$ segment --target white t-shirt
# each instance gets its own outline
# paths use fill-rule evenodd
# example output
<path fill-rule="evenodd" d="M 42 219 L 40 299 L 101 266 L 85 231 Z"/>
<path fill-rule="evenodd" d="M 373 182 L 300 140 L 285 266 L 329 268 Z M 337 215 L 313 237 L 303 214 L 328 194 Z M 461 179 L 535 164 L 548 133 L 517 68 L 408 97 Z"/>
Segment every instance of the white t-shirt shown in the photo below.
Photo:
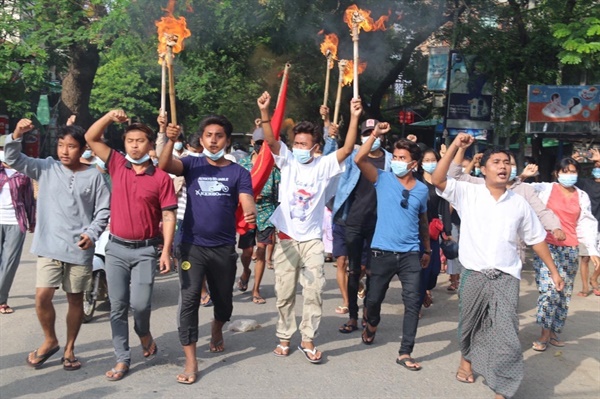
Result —
<path fill-rule="evenodd" d="M 12 199 L 10 191 L 9 182 L 7 181 L 0 189 L 0 224 L 9 225 L 17 225 L 18 223 L 16 216 L 15 210 L 13 206 Z M 6 168 L 5 172 L 9 178 L 16 173 L 16 170 Z"/>
<path fill-rule="evenodd" d="M 275 227 L 297 241 L 305 241 L 322 238 L 322 230 L 324 210 L 326 199 L 326 188 L 332 178 L 344 171 L 345 167 L 344 163 L 338 163 L 336 152 L 316 158 L 306 164 L 299 163 L 284 143 L 280 142 L 280 150 L 279 155 L 274 155 L 275 162 L 281 171 L 281 180 L 279 188 L 279 198 L 280 204 L 276 209 L 270 219 Z"/>
<path fill-rule="evenodd" d="M 521 238 L 528 245 L 533 245 L 544 241 L 546 237 L 546 231 L 530 205 L 523 197 L 508 189 L 497 201 L 491 194 L 489 190 L 485 185 L 475 184 L 459 181 L 449 177 L 447 181 L 446 189 L 443 193 L 436 189 L 438 195 L 450 202 L 456 209 L 461 219 L 461 228 L 459 242 L 459 260 L 465 268 L 477 271 L 494 268 L 520 279 L 522 264 L 519 256 L 518 247 Z"/>

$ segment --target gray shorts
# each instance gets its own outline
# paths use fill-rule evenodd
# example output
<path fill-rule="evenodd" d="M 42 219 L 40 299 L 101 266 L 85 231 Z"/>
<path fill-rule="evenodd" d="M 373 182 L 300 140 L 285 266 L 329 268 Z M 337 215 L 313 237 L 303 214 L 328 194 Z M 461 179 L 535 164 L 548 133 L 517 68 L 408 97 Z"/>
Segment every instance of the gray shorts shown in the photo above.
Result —
<path fill-rule="evenodd" d="M 91 284 L 92 270 L 92 266 L 72 264 L 44 257 L 38 257 L 37 264 L 36 288 L 58 288 L 62 285 L 64 292 L 76 294 L 86 291 Z"/>
<path fill-rule="evenodd" d="M 589 256 L 589 253 L 586 246 L 581 243 L 579 245 L 579 256 Z M 600 242 L 600 232 L 598 232 L 596 239 L 596 244 L 598 247 L 598 243 Z"/>

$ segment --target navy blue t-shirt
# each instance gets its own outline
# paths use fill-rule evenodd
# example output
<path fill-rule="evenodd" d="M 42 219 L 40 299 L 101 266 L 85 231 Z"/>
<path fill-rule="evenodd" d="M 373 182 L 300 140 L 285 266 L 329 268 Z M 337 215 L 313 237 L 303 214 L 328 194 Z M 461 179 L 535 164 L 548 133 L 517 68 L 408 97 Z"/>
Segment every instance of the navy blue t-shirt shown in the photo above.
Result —
<path fill-rule="evenodd" d="M 185 157 L 181 159 L 184 168 L 183 175 L 186 181 L 187 193 L 187 203 L 182 226 L 183 235 L 182 242 L 207 247 L 214 247 L 224 245 L 235 245 L 236 239 L 236 223 L 235 214 L 239 201 L 239 194 L 246 194 L 253 195 L 250 173 L 246 169 L 235 163 L 221 167 L 210 165 L 205 157 Z"/>

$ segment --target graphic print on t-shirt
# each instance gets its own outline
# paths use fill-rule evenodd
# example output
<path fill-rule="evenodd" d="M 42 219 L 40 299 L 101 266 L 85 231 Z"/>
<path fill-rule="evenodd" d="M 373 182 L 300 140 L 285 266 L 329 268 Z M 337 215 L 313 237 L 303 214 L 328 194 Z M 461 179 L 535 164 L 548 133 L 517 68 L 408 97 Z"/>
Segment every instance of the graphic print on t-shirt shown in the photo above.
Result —
<path fill-rule="evenodd" d="M 290 215 L 291 219 L 298 219 L 301 221 L 305 221 L 307 216 L 307 211 L 310 207 L 311 203 L 311 199 L 315 196 L 308 191 L 307 192 L 308 187 L 305 189 L 300 189 L 296 191 L 293 195 L 292 200 L 289 204 L 290 206 Z"/>
<path fill-rule="evenodd" d="M 212 177 L 202 176 L 197 179 L 200 188 L 197 190 L 195 190 L 195 194 L 199 196 L 231 196 L 229 192 L 229 187 L 227 184 L 230 178 L 226 177 Z"/>

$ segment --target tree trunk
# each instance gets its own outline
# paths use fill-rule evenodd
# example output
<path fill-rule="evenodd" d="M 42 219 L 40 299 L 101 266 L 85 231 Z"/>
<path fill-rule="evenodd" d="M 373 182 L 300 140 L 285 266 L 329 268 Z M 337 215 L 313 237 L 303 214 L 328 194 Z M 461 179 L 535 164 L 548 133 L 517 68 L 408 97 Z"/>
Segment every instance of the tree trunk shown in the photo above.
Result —
<path fill-rule="evenodd" d="M 76 124 L 86 129 L 93 123 L 89 108 L 89 102 L 94 79 L 100 60 L 98 48 L 95 46 L 87 44 L 76 44 L 71 50 L 71 60 L 69 65 L 67 74 L 62 82 L 62 87 L 61 102 L 59 108 L 59 124 L 64 124 L 69 116 L 76 115 Z"/>

